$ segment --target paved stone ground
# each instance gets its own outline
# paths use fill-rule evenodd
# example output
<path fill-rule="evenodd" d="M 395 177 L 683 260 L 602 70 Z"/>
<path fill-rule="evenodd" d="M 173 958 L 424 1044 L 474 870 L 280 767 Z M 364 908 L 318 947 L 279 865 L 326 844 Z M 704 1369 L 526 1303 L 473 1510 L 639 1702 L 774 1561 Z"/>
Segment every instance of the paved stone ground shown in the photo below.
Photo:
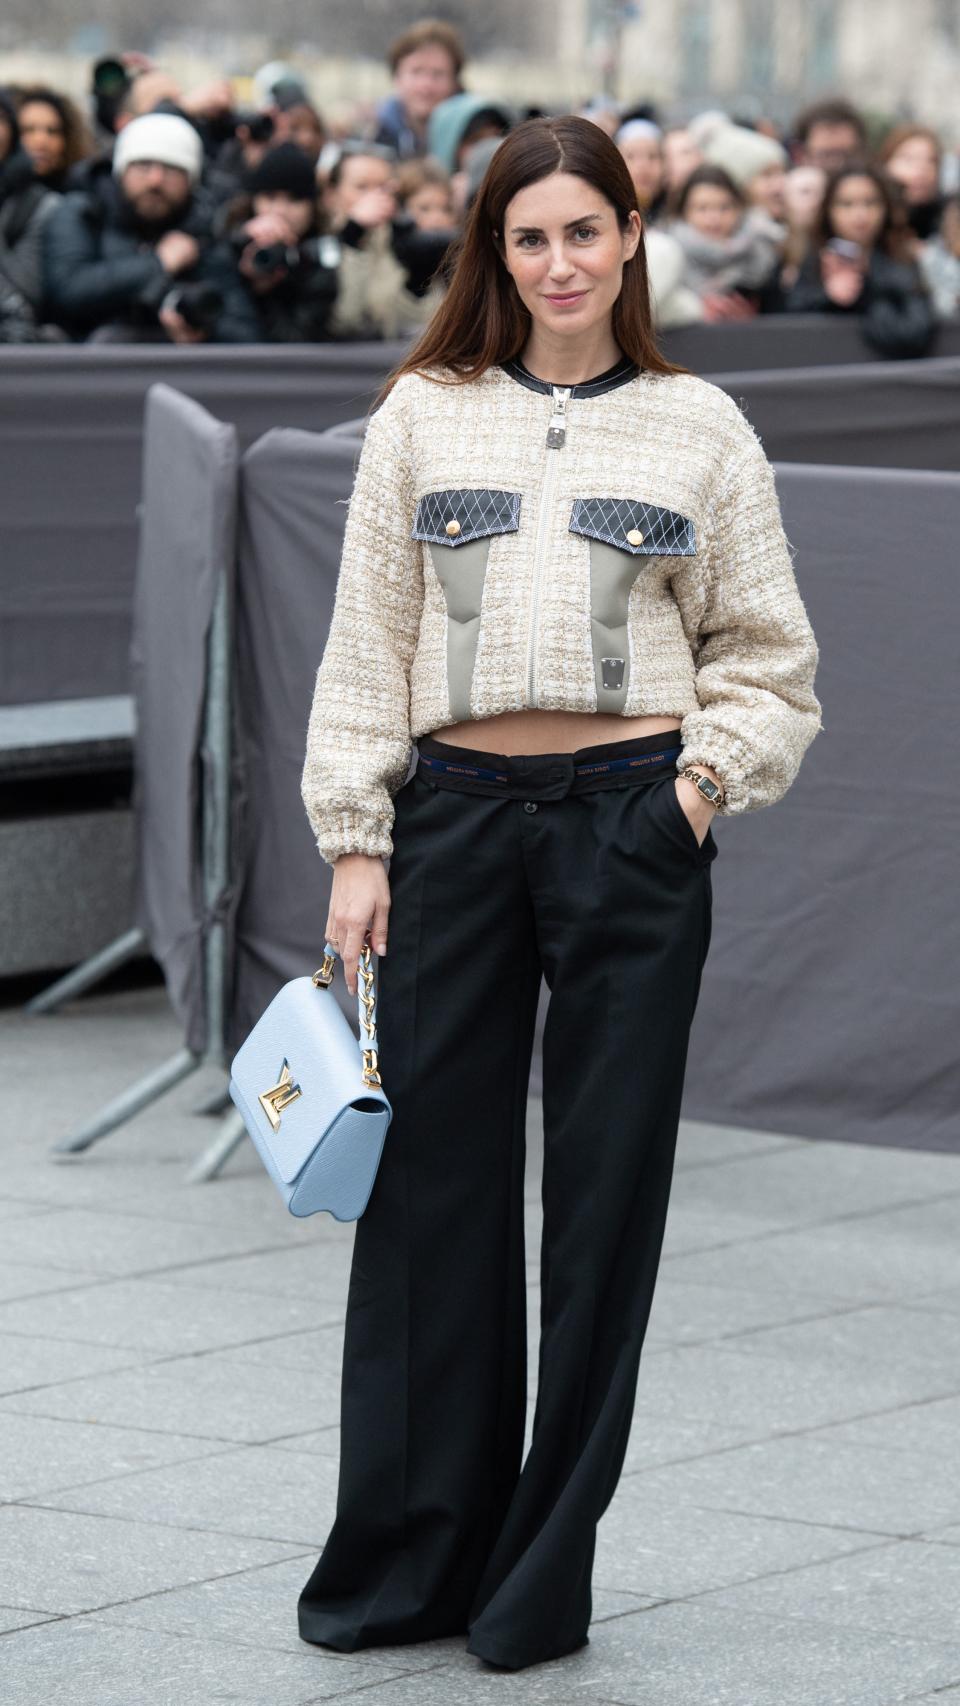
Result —
<path fill-rule="evenodd" d="M 512 1676 L 483 1669 L 456 1640 L 340 1658 L 299 1641 L 294 1604 L 330 1525 L 335 1497 L 339 1353 L 352 1230 L 322 1216 L 300 1224 L 285 1214 L 248 1146 L 214 1185 L 188 1186 L 183 1175 L 211 1131 L 191 1110 L 210 1078 L 194 1081 L 80 1158 L 55 1162 L 47 1145 L 178 1043 L 161 989 L 93 997 L 48 1020 L 0 1012 L 3 1105 L 0 1151 L 0 1696 L 5 1706 L 297 1706 L 354 1697 L 365 1706 L 455 1706 L 492 1701 L 641 1706 L 960 1706 L 960 1157 L 810 1141 L 686 1123 L 625 1474 L 600 1529 L 592 1642 L 580 1654 Z M 537 1111 L 533 1109 L 529 1195 L 531 1322 L 536 1312 Z"/>

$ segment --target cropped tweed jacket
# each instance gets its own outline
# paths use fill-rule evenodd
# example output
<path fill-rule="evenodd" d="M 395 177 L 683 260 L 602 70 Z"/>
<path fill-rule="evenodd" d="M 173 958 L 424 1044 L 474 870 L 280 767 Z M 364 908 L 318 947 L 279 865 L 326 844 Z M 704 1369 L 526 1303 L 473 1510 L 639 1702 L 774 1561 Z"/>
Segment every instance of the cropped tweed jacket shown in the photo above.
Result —
<path fill-rule="evenodd" d="M 532 707 L 563 711 L 674 715 L 681 719 L 678 770 L 697 762 L 710 766 L 725 785 L 727 815 L 770 805 L 786 792 L 821 721 L 813 684 L 819 651 L 795 579 L 771 469 L 755 432 L 730 396 L 700 377 L 648 375 L 625 358 L 598 379 L 568 388 L 552 387 L 511 361 L 464 385 L 405 374 L 368 422 L 350 501 L 333 616 L 316 682 L 302 780 L 303 799 L 322 856 L 331 864 L 346 851 L 390 855 L 394 796 L 407 776 L 414 740 L 447 724 Z"/>

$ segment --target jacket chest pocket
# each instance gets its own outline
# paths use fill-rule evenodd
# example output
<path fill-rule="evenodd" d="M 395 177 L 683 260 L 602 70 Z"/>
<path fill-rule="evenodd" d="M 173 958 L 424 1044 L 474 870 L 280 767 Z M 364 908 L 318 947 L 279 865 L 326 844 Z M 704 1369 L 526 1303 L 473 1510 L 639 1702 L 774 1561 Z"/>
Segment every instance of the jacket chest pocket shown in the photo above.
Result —
<path fill-rule="evenodd" d="M 598 711 L 622 713 L 628 692 L 630 662 L 628 615 L 630 593 L 647 557 L 696 555 L 695 523 L 679 512 L 641 500 L 604 498 L 576 498 L 568 529 L 590 540 L 591 628 Z"/>
<path fill-rule="evenodd" d="M 470 694 L 476 657 L 484 582 L 491 539 L 519 529 L 521 500 L 520 492 L 485 488 L 457 488 L 423 494 L 417 503 L 411 537 L 428 543 L 432 564 L 444 595 L 447 612 L 447 670 L 451 721 L 470 719 Z"/>

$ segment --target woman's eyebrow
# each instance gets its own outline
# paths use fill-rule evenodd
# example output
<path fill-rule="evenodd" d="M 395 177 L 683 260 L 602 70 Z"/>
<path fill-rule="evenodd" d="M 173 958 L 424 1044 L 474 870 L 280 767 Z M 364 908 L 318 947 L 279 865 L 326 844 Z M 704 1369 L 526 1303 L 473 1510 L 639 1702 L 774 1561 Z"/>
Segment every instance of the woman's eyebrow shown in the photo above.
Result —
<path fill-rule="evenodd" d="M 601 212 L 593 212 L 570 221 L 563 228 L 568 229 L 577 227 L 592 220 L 596 220 L 602 217 Z M 542 228 L 534 227 L 517 227 L 511 229 L 510 235 L 527 234 L 542 234 Z"/>

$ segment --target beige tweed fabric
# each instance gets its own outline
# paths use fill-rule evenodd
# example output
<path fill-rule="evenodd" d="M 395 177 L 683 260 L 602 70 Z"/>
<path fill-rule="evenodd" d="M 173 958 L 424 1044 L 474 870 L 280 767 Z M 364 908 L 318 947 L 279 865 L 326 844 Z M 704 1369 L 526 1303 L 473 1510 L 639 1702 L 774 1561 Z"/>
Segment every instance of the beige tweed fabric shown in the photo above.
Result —
<path fill-rule="evenodd" d="M 695 761 L 711 766 L 724 783 L 729 815 L 771 805 L 787 791 L 822 720 L 813 685 L 819 652 L 795 578 L 770 465 L 755 432 L 733 400 L 715 385 L 693 375 L 659 376 L 643 373 L 599 395 L 569 399 L 563 449 L 546 448 L 553 400 L 497 367 L 467 385 L 441 384 L 421 374 L 403 376 L 368 423 L 349 507 L 334 612 L 318 674 L 307 739 L 301 792 L 321 855 L 331 864 L 345 851 L 390 855 L 394 795 L 406 778 L 415 738 L 453 723 L 447 675 L 447 607 L 428 544 L 410 537 L 418 499 L 428 493 L 481 488 L 521 493 L 520 526 L 490 538 L 470 696 L 472 718 L 530 707 L 596 712 L 597 688 L 591 637 L 590 541 L 569 527 L 573 502 L 583 496 L 633 500 L 676 510 L 694 526 L 696 549 L 690 556 L 640 555 L 628 603 L 629 671 L 623 715 L 660 714 L 682 718 L 678 770 Z M 550 511 L 541 515 L 545 470 L 552 456 Z"/>

